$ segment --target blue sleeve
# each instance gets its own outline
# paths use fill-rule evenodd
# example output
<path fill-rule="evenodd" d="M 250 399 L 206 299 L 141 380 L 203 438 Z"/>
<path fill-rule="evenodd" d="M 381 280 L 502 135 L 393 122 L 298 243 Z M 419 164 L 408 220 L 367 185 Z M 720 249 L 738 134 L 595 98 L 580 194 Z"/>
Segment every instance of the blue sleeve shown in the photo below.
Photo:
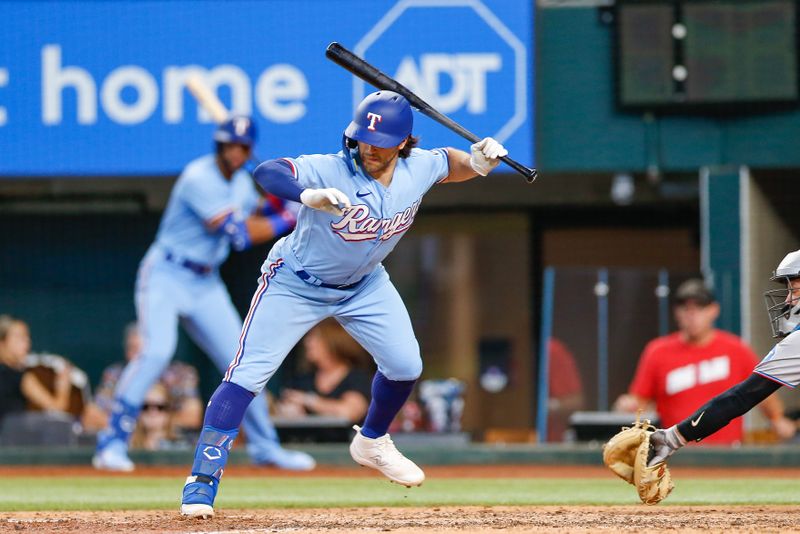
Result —
<path fill-rule="evenodd" d="M 257 167 L 254 172 L 254 177 L 257 183 L 266 191 L 276 196 L 289 200 L 300 202 L 300 195 L 304 190 L 297 178 L 296 172 L 296 168 L 290 160 L 283 159 L 265 161 Z"/>

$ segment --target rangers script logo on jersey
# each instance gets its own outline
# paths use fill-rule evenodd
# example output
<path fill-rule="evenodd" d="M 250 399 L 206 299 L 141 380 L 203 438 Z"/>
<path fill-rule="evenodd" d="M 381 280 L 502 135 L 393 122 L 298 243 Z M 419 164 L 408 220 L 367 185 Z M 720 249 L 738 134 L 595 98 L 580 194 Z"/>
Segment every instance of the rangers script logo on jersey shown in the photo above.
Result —
<path fill-rule="evenodd" d="M 353 206 L 344 210 L 344 215 L 340 221 L 329 224 L 334 232 L 346 241 L 364 241 L 379 238 L 383 241 L 387 240 L 394 236 L 405 232 L 412 224 L 420 206 L 421 198 L 403 211 L 397 213 L 390 218 L 381 219 L 369 216 L 371 212 L 368 206 L 362 204 Z"/>

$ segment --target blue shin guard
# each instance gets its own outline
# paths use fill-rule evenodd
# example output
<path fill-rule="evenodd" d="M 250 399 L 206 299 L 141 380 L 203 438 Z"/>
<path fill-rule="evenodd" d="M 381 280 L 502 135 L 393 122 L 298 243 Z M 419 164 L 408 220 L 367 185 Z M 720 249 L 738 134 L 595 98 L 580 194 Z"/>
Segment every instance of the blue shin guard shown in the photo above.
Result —
<path fill-rule="evenodd" d="M 183 490 L 182 504 L 204 504 L 212 507 L 218 490 L 219 482 L 224 470 L 232 444 L 238 434 L 238 430 L 224 431 L 211 427 L 205 426 L 200 436 L 196 450 L 192 468 L 192 474 L 187 480 Z"/>
<path fill-rule="evenodd" d="M 182 505 L 203 505 L 212 507 L 229 453 L 235 439 L 244 414 L 254 395 L 240 386 L 229 382 L 223 382 L 217 389 L 209 402 L 204 419 L 204 425 L 196 449 L 191 474 L 184 487 Z"/>
<path fill-rule="evenodd" d="M 116 399 L 111 412 L 108 427 L 97 434 L 97 450 L 101 451 L 114 441 L 119 441 L 127 449 L 128 439 L 135 428 L 140 409 L 129 404 L 120 399 Z"/>

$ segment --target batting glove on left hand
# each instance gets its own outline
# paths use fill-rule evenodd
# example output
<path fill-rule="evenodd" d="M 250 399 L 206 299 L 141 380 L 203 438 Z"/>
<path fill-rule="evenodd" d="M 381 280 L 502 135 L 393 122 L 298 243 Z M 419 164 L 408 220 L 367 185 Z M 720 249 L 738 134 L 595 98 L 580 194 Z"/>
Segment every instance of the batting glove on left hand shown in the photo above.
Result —
<path fill-rule="evenodd" d="M 495 168 L 500 162 L 499 158 L 507 155 L 508 151 L 497 141 L 491 137 L 487 137 L 476 143 L 470 146 L 471 150 L 470 165 L 475 172 L 480 175 L 485 176 Z"/>

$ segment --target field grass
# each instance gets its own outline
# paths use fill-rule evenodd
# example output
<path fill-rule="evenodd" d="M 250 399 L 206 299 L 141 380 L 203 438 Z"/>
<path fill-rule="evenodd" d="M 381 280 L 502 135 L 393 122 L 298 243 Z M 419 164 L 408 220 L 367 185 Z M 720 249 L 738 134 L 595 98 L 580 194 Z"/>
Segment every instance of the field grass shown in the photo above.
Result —
<path fill-rule="evenodd" d="M 638 503 L 633 487 L 617 480 L 555 478 L 515 479 L 498 479 L 475 478 L 429 480 L 420 488 L 408 489 L 377 479 L 332 477 L 316 478 L 272 478 L 236 477 L 225 481 L 216 503 L 223 508 L 298 508 L 370 506 L 503 505 L 630 505 Z M 180 498 L 181 480 L 162 477 L 43 477 L 15 477 L 7 480 L 0 495 L 0 511 L 75 510 L 176 509 Z M 789 479 L 715 479 L 679 479 L 676 489 L 663 505 L 735 504 L 800 504 L 800 481 Z"/>

